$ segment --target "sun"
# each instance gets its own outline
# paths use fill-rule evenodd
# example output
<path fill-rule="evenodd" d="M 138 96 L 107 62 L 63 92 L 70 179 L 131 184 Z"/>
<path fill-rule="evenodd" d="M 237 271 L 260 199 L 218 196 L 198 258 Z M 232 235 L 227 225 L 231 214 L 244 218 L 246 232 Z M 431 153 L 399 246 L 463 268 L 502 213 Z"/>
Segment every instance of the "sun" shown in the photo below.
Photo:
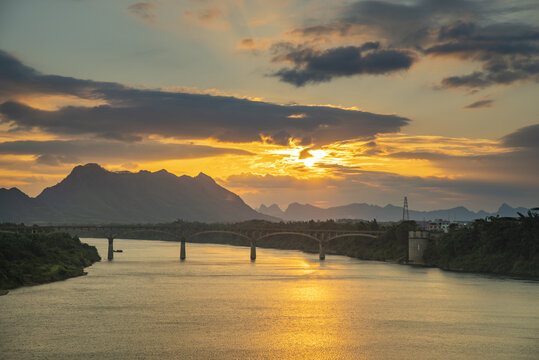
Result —
<path fill-rule="evenodd" d="M 308 152 L 311 156 L 304 159 L 299 159 L 298 157 L 298 161 L 303 162 L 303 164 L 307 167 L 312 167 L 317 163 L 327 156 L 327 154 L 324 150 L 318 149 L 316 150 L 309 150 Z"/>

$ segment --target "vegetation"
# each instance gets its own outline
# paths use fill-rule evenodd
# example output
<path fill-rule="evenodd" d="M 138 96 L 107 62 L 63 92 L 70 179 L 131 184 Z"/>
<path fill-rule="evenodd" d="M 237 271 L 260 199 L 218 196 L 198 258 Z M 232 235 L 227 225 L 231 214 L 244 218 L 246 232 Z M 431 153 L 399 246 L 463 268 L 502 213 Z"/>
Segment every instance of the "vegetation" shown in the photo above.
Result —
<path fill-rule="evenodd" d="M 416 224 L 413 220 L 387 226 L 382 228 L 383 232 L 378 239 L 368 238 L 361 238 L 361 241 L 356 237 L 337 239 L 328 244 L 327 251 L 329 253 L 342 255 L 369 260 L 392 261 L 403 263 L 407 262 L 408 242 L 408 232 L 416 229 Z"/>
<path fill-rule="evenodd" d="M 521 214 L 519 219 L 491 217 L 486 220 L 476 220 L 470 227 L 459 229 L 453 229 L 429 246 L 424 253 L 424 260 L 428 265 L 456 271 L 479 272 L 531 277 L 539 277 L 539 215 L 529 212 L 527 216 Z"/>
<path fill-rule="evenodd" d="M 38 284 L 61 280 L 86 274 L 83 269 L 100 259 L 96 248 L 80 242 L 79 238 L 64 234 L 53 234 L 9 233 L 0 233 L 0 290 L 10 289 L 21 286 Z"/>

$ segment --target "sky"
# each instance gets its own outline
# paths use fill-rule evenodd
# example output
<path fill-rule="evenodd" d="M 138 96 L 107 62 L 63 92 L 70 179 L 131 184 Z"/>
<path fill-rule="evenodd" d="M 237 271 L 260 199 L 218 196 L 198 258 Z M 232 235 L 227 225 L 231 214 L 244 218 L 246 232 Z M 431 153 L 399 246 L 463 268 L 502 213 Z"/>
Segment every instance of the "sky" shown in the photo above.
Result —
<path fill-rule="evenodd" d="M 406 195 L 411 209 L 426 210 L 463 206 L 491 211 L 502 205 L 539 207 L 539 5 L 538 1 L 462 0 L 362 1 L 280 0 L 154 0 L 141 2 L 122 0 L 0 0 L 0 187 L 17 187 L 32 197 L 63 179 L 75 165 L 95 162 L 112 171 L 167 170 L 177 175 L 205 173 L 254 207 L 276 203 L 283 209 L 292 201 L 326 207 L 357 203 L 401 205 Z"/>

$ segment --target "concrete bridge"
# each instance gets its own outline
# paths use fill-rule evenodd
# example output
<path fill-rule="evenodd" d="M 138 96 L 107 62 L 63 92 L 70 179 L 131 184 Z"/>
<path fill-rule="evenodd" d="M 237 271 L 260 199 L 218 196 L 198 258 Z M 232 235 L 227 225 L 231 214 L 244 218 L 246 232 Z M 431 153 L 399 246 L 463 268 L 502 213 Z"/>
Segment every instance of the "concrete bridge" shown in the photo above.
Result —
<path fill-rule="evenodd" d="M 92 234 L 92 236 L 101 236 L 108 239 L 108 254 L 107 258 L 110 262 L 114 257 L 114 247 L 113 243 L 115 238 L 128 238 L 134 234 L 139 233 L 157 233 L 180 242 L 180 260 L 186 260 L 186 242 L 198 236 L 206 234 L 229 234 L 247 240 L 250 244 L 250 258 L 253 262 L 256 258 L 256 247 L 257 243 L 274 236 L 285 235 L 290 235 L 299 236 L 310 239 L 318 243 L 319 247 L 319 260 L 325 260 L 325 249 L 327 244 L 334 240 L 347 237 L 377 238 L 382 231 L 356 231 L 334 230 L 292 229 L 244 229 L 233 227 L 212 230 L 196 231 L 186 231 L 179 226 L 169 225 L 68 225 L 64 226 L 34 226 L 32 232 L 39 232 L 56 233 L 60 232 L 78 236 L 80 233 Z"/>

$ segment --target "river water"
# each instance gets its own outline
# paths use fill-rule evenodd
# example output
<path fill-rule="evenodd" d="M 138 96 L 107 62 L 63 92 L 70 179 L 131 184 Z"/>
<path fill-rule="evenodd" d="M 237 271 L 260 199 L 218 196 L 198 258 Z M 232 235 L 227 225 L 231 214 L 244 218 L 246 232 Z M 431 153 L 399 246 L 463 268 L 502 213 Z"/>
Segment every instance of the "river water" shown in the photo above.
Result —
<path fill-rule="evenodd" d="M 535 282 L 469 274 L 461 274 L 329 255 L 325 262 L 319 262 L 317 254 L 258 248 L 256 263 L 249 260 L 249 248 L 206 244 L 187 244 L 187 261 L 179 262 L 179 244 L 171 242 L 131 240 L 115 240 L 115 247 L 124 250 L 111 262 L 104 260 L 88 268 L 88 275 L 54 283 L 17 289 L 0 298 L 0 359 L 453 359 L 539 359 L 539 283 Z M 97 247 L 102 257 L 106 257 L 107 239 L 83 239 Z"/>

